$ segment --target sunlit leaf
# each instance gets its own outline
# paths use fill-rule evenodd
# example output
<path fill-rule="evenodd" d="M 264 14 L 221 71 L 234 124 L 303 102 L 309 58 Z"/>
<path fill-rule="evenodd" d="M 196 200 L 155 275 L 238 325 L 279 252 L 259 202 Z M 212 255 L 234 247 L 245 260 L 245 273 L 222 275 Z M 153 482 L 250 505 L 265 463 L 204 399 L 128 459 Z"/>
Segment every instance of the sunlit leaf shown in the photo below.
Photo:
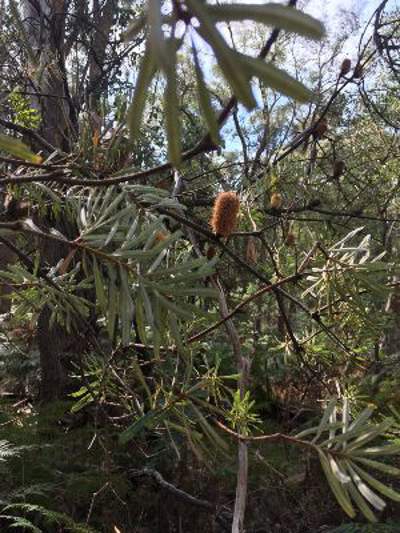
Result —
<path fill-rule="evenodd" d="M 253 20 L 257 22 L 270 25 L 316 39 L 320 39 L 324 35 L 325 31 L 323 25 L 316 19 L 291 7 L 282 6 L 276 3 L 266 4 L 239 4 L 223 3 L 216 5 L 208 5 L 207 10 L 215 21 L 234 21 Z"/>

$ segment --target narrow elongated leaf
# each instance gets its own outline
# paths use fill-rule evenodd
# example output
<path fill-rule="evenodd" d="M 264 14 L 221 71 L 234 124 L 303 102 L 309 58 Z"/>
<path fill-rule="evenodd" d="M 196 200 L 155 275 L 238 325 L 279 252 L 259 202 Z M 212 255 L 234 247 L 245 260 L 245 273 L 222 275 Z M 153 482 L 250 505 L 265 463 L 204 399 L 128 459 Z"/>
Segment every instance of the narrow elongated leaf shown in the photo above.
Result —
<path fill-rule="evenodd" d="M 393 424 L 393 421 L 390 417 L 378 425 L 374 427 L 368 431 L 366 431 L 362 434 L 350 444 L 348 446 L 348 453 L 361 447 L 380 436 L 386 432 Z"/>
<path fill-rule="evenodd" d="M 352 459 L 363 464 L 370 467 L 392 476 L 396 476 L 400 477 L 400 469 L 390 465 L 373 460 L 359 457 L 354 457 L 356 458 Z"/>
<path fill-rule="evenodd" d="M 197 0 L 187 0 L 187 3 L 193 14 L 198 18 L 201 23 L 200 27 L 196 28 L 198 32 L 208 43 L 212 48 L 217 59 L 219 65 L 238 100 L 244 104 L 249 109 L 255 108 L 256 102 L 246 75 L 238 67 L 234 52 L 230 50 L 225 41 L 215 26 L 209 15 L 205 6 Z"/>
<path fill-rule="evenodd" d="M 362 449 L 355 450 L 352 454 L 352 456 L 377 456 L 394 455 L 400 453 L 400 448 L 399 444 L 392 444 L 390 445 L 379 446 Z"/>
<path fill-rule="evenodd" d="M 251 20 L 300 34 L 310 38 L 319 39 L 325 34 L 324 27 L 318 20 L 293 8 L 280 5 L 275 3 L 267 4 L 238 4 L 224 3 L 219 5 L 211 5 L 207 6 L 207 10 L 215 21 L 234 21 Z"/>
<path fill-rule="evenodd" d="M 42 163 L 42 158 L 32 152 L 28 146 L 24 144 L 21 140 L 2 134 L 0 134 L 0 150 L 8 153 L 14 156 L 22 159 L 28 161 L 35 163 Z"/>
<path fill-rule="evenodd" d="M 167 55 L 164 35 L 162 27 L 162 14 L 161 10 L 162 4 L 162 0 L 147 0 L 147 19 L 149 27 L 149 41 L 151 49 L 154 50 L 156 62 L 161 66 L 170 60 Z"/>
<path fill-rule="evenodd" d="M 340 468 L 338 464 L 333 457 L 329 454 L 328 459 L 331 469 L 333 473 L 342 484 L 346 484 L 350 481 L 350 477 Z"/>
<path fill-rule="evenodd" d="M 154 53 L 149 47 L 146 51 L 142 61 L 137 80 L 133 99 L 127 112 L 127 123 L 130 133 L 130 137 L 133 142 L 136 141 L 140 128 L 146 102 L 149 92 L 149 87 L 152 81 L 156 71 L 156 63 Z"/>
<path fill-rule="evenodd" d="M 210 95 L 204 80 L 203 72 L 199 63 L 197 51 L 193 43 L 192 47 L 197 83 L 197 87 L 200 109 L 205 120 L 212 141 L 217 145 L 219 145 L 221 141 L 219 133 L 219 127 L 217 119 L 211 103 Z"/>
<path fill-rule="evenodd" d="M 170 300 L 166 298 L 160 294 L 157 295 L 162 305 L 170 311 L 180 317 L 187 320 L 191 320 L 193 317 L 192 313 L 189 312 L 185 309 L 175 304 Z"/>
<path fill-rule="evenodd" d="M 329 401 L 328 405 L 325 410 L 317 429 L 317 431 L 315 436 L 311 442 L 316 443 L 320 436 L 321 436 L 322 432 L 326 430 L 329 423 L 329 420 L 333 411 L 335 408 L 337 401 L 337 399 L 338 398 L 334 397 Z"/>
<path fill-rule="evenodd" d="M 301 102 L 307 102 L 313 100 L 313 93 L 301 83 L 284 71 L 278 68 L 271 63 L 266 63 L 264 60 L 247 56 L 243 54 L 237 54 L 237 57 L 244 70 L 248 74 L 249 78 L 255 76 L 257 77 L 268 86 L 280 92 Z"/>
<path fill-rule="evenodd" d="M 358 490 L 371 505 L 377 510 L 381 511 L 385 508 L 386 504 L 383 500 L 368 487 L 361 479 L 357 472 L 356 473 L 349 462 L 347 462 L 347 467 Z"/>
<path fill-rule="evenodd" d="M 105 313 L 107 312 L 107 299 L 104 287 L 104 282 L 97 263 L 96 257 L 94 255 L 93 260 L 93 269 L 95 284 L 96 296 L 100 306 L 102 312 Z"/>
<path fill-rule="evenodd" d="M 388 498 L 400 503 L 400 493 L 391 488 L 379 481 L 369 474 L 359 466 L 353 463 L 353 467 L 356 472 L 370 485 L 377 490 L 382 494 Z"/>
<path fill-rule="evenodd" d="M 215 298 L 218 297 L 218 293 L 215 289 L 211 288 L 198 287 L 192 288 L 181 288 L 171 285 L 170 289 L 166 288 L 166 290 L 164 291 L 164 284 L 163 288 L 159 288 L 162 292 L 167 292 L 174 296 L 194 296 Z"/>
<path fill-rule="evenodd" d="M 132 366 L 134 370 L 136 376 L 145 391 L 150 407 L 152 404 L 152 395 L 150 390 L 148 386 L 144 375 L 141 369 L 136 357 L 132 360 Z"/>
<path fill-rule="evenodd" d="M 372 416 L 375 411 L 375 406 L 371 405 L 370 405 L 365 408 L 355 420 L 351 423 L 349 427 L 349 431 L 351 431 L 362 425 L 364 425 L 367 420 Z"/>
<path fill-rule="evenodd" d="M 347 486 L 349 491 L 350 495 L 360 511 L 361 511 L 365 518 L 371 522 L 375 523 L 378 521 L 376 517 L 361 494 L 359 492 L 353 482 L 350 482 Z"/>
<path fill-rule="evenodd" d="M 346 490 L 342 484 L 338 480 L 331 470 L 329 462 L 326 456 L 322 451 L 323 450 L 318 449 L 319 458 L 327 480 L 339 504 L 349 517 L 354 518 L 356 514 L 354 508 L 351 503 L 349 496 Z"/>
<path fill-rule="evenodd" d="M 119 297 L 119 293 L 116 284 L 116 275 L 113 267 L 108 266 L 108 270 L 110 279 L 108 286 L 109 287 L 108 294 L 108 303 L 107 324 L 107 328 L 110 338 L 113 339 L 115 332 L 115 327 L 117 316 L 118 305 Z"/>
<path fill-rule="evenodd" d="M 127 346 L 131 339 L 132 328 L 133 330 L 132 322 L 134 311 L 134 306 L 131 295 L 128 278 L 126 270 L 120 267 L 120 280 L 121 284 L 120 288 L 119 309 L 119 314 L 121 323 L 121 327 L 122 345 Z"/>
<path fill-rule="evenodd" d="M 179 105 L 177 89 L 176 70 L 176 51 L 174 52 L 172 47 L 168 47 L 171 51 L 172 57 L 168 57 L 169 65 L 164 69 L 166 77 L 166 86 L 164 96 L 164 107 L 168 145 L 168 154 L 170 162 L 177 168 L 181 162 L 181 135 L 179 115 Z"/>
<path fill-rule="evenodd" d="M 120 225 L 120 221 L 118 218 L 114 224 L 113 224 L 107 237 L 104 243 L 104 247 L 105 247 L 110 243 L 117 232 Z"/>
<path fill-rule="evenodd" d="M 163 330 L 163 322 L 161 318 L 161 308 L 159 300 L 157 296 L 153 301 L 153 313 L 154 317 L 153 334 L 153 351 L 155 360 L 160 358 L 160 351 L 162 339 L 163 335 L 162 336 Z"/>
<path fill-rule="evenodd" d="M 143 344 L 147 343 L 146 337 L 145 322 L 145 316 L 142 298 L 139 291 L 136 297 L 135 306 L 135 318 L 139 339 Z"/>
<path fill-rule="evenodd" d="M 154 318 L 151 301 L 149 296 L 143 284 L 143 280 L 141 279 L 140 279 L 139 288 L 140 296 L 141 296 L 145 312 L 147 323 L 153 328 L 155 327 Z"/>
<path fill-rule="evenodd" d="M 207 421 L 199 409 L 192 403 L 192 407 L 197 417 L 202 428 L 212 441 L 214 441 L 218 446 L 224 450 L 228 450 L 228 445 L 225 440 L 221 437 Z"/>
<path fill-rule="evenodd" d="M 177 350 L 180 355 L 185 355 L 185 349 L 179 329 L 179 325 L 175 315 L 173 313 L 169 313 L 168 316 L 168 322 L 170 330 L 171 335 L 173 338 L 175 342 Z"/>
<path fill-rule="evenodd" d="M 121 444 L 125 444 L 131 440 L 145 429 L 149 429 L 153 427 L 157 422 L 160 416 L 160 412 L 156 411 L 150 411 L 136 421 L 123 432 L 119 437 Z"/>

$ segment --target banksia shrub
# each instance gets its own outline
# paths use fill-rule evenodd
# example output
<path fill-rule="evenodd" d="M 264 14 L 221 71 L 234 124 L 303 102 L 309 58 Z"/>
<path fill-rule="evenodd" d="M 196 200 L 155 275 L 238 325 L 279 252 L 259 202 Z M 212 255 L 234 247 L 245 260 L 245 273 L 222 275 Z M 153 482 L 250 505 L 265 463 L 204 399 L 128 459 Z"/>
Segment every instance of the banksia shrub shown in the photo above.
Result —
<path fill-rule="evenodd" d="M 240 204 L 239 198 L 235 192 L 223 192 L 218 194 L 214 203 L 210 224 L 214 233 L 218 236 L 227 238 L 233 233 L 236 228 L 238 215 Z"/>
<path fill-rule="evenodd" d="M 282 203 L 282 197 L 280 193 L 274 193 L 271 195 L 270 204 L 271 208 L 274 209 L 278 209 L 281 207 Z"/>
<path fill-rule="evenodd" d="M 344 59 L 341 65 L 340 73 L 340 77 L 347 75 L 350 72 L 351 68 L 351 60 L 347 58 L 345 59 Z"/>

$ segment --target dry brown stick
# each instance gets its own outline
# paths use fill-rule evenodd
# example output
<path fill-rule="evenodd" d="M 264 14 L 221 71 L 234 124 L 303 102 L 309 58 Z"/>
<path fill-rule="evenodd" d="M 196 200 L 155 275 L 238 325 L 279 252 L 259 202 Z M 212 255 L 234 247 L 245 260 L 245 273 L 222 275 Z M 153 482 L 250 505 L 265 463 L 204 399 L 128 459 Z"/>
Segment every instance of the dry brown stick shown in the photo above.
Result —
<path fill-rule="evenodd" d="M 182 500 L 190 504 L 204 509 L 210 511 L 215 511 L 216 507 L 214 504 L 205 500 L 197 498 L 178 488 L 173 485 L 164 479 L 162 475 L 156 470 L 148 468 L 145 468 L 140 470 L 132 470 L 129 472 L 132 477 L 148 477 L 152 479 L 161 487 L 170 493 Z"/>

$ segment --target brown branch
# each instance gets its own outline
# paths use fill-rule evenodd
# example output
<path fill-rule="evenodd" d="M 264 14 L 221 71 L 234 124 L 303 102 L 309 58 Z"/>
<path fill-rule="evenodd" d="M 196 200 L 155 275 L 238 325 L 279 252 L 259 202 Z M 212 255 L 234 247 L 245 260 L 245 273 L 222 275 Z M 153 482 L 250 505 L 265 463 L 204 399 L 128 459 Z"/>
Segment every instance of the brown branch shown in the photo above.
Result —
<path fill-rule="evenodd" d="M 181 500 L 192 505 L 208 511 L 216 511 L 216 505 L 212 503 L 202 499 L 197 498 L 178 488 L 173 485 L 164 479 L 162 475 L 156 470 L 148 468 L 144 468 L 140 470 L 134 469 L 129 471 L 129 473 L 133 478 L 142 477 L 146 477 L 150 478 L 154 481 L 161 487 L 168 492 Z"/>
<path fill-rule="evenodd" d="M 305 275 L 306 273 L 301 274 L 297 273 L 287 277 L 276 282 L 272 284 L 267 285 L 263 287 L 256 292 L 245 299 L 240 303 L 230 312 L 224 317 L 209 327 L 198 333 L 190 337 L 187 342 L 190 343 L 196 342 L 219 327 L 236 314 L 244 307 L 256 299 L 264 294 L 272 291 L 276 288 L 282 285 L 293 281 L 297 281 L 301 275 Z"/>

